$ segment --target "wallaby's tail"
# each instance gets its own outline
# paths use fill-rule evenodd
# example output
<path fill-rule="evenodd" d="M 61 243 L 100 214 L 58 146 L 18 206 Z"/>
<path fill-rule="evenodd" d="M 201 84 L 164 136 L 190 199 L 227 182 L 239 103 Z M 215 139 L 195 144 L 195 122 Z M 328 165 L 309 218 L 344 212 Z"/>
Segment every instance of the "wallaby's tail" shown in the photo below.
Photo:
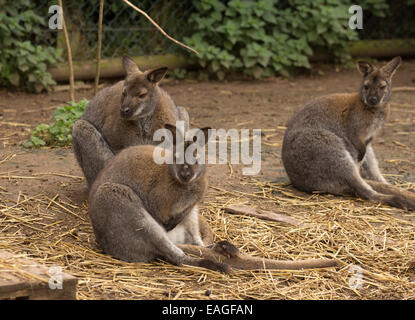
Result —
<path fill-rule="evenodd" d="M 294 270 L 316 268 L 324 268 L 337 266 L 337 262 L 332 259 L 313 259 L 294 261 L 281 261 L 263 258 L 255 257 L 245 254 L 240 253 L 239 250 L 227 241 L 223 241 L 216 244 L 211 248 L 201 247 L 190 245 L 180 245 L 179 247 L 187 254 L 194 255 L 208 260 L 215 261 L 228 265 L 235 269 L 248 270 L 256 270 L 277 269 Z"/>
<path fill-rule="evenodd" d="M 398 205 L 398 207 L 402 207 L 411 210 L 415 210 L 415 193 L 407 190 L 402 189 L 393 185 L 387 184 L 381 182 L 370 180 L 365 180 L 375 191 L 379 193 L 388 195 L 392 195 L 394 200 Z M 388 204 L 393 205 L 393 202 Z"/>

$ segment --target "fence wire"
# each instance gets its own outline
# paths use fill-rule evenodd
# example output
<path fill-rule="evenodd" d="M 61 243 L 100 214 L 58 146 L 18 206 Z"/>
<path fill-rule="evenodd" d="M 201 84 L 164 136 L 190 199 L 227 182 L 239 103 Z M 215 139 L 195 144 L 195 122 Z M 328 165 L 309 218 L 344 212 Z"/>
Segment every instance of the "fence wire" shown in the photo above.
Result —
<path fill-rule="evenodd" d="M 133 56 L 173 53 L 177 53 L 184 50 L 162 35 L 147 19 L 120 0 L 106 0 L 104 6 L 102 41 L 102 58 L 116 57 L 126 54 Z M 74 60 L 82 60 L 95 59 L 97 46 L 99 11 L 99 1 L 83 1 L 65 0 L 63 9 L 71 43 L 72 54 Z M 144 11 L 171 36 L 179 40 L 188 35 L 187 20 L 193 9 L 192 1 L 174 0 L 153 0 L 135 1 L 131 0 L 134 4 Z M 63 33 L 56 30 L 45 29 L 44 37 L 39 40 L 41 44 L 64 48 Z M 49 17 L 53 15 L 48 13 L 49 7 L 56 4 L 56 1 L 37 1 L 35 10 L 41 16 Z"/>
<path fill-rule="evenodd" d="M 175 53 L 183 53 L 184 49 L 164 37 L 147 19 L 120 0 L 105 0 L 103 22 L 102 49 L 102 58 L 118 57 L 126 53 L 133 56 Z M 415 0 L 386 0 L 388 7 L 382 16 L 370 10 L 364 10 L 363 29 L 357 30 L 360 40 L 391 39 L 401 39 L 402 47 L 413 47 L 413 40 L 415 36 Z M 69 30 L 72 52 L 74 60 L 84 60 L 95 59 L 96 55 L 99 12 L 99 0 L 64 0 L 64 7 L 65 20 Z M 191 33 L 188 23 L 189 15 L 195 10 L 192 0 L 129 0 L 149 14 L 168 34 L 180 41 Z M 46 45 L 65 48 L 63 33 L 45 28 L 44 37 L 38 41 Z M 57 4 L 57 0 L 32 0 L 35 5 L 35 9 L 40 16 L 50 17 L 49 6 Z M 282 0 L 276 3 L 282 7 L 289 5 L 287 0 Z M 220 0 L 225 4 L 230 0 Z"/>
<path fill-rule="evenodd" d="M 362 40 L 389 39 L 415 39 L 415 0 L 386 0 L 387 8 L 383 13 L 383 15 L 377 15 L 374 10 L 363 10 L 363 29 L 358 31 L 359 38 Z"/>

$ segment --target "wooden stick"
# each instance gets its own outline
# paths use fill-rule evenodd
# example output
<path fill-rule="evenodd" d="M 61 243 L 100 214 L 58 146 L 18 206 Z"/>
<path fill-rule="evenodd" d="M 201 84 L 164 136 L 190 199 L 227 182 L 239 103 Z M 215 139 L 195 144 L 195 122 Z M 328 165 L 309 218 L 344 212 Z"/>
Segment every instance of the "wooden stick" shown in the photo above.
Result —
<path fill-rule="evenodd" d="M 170 40 L 183 47 L 197 54 L 199 54 L 199 52 L 184 44 L 178 41 L 170 36 L 153 20 L 145 12 L 134 5 L 127 0 L 121 0 L 125 3 L 143 15 L 159 30 L 162 34 Z"/>
<path fill-rule="evenodd" d="M 62 10 L 62 23 L 65 41 L 67 49 L 68 61 L 69 69 L 69 73 L 70 91 L 69 89 L 70 95 L 70 100 L 74 102 L 75 102 L 74 83 L 74 75 L 72 61 L 72 56 L 70 43 L 66 25 L 64 18 L 63 7 L 62 0 L 58 0 L 58 3 Z"/>
<path fill-rule="evenodd" d="M 392 89 L 394 92 L 403 91 L 415 91 L 415 87 L 404 86 L 402 87 L 396 87 Z"/>
<path fill-rule="evenodd" d="M 0 124 L 1 125 L 6 125 L 18 127 L 31 127 L 31 125 L 23 123 L 9 122 L 5 121 L 1 121 Z"/>
<path fill-rule="evenodd" d="M 255 217 L 265 220 L 273 221 L 277 222 L 281 222 L 293 225 L 300 225 L 299 221 L 287 215 L 274 213 L 274 212 L 260 210 L 250 207 L 242 205 L 231 205 L 227 207 L 226 206 L 225 211 L 229 213 L 245 215 Z"/>
<path fill-rule="evenodd" d="M 94 94 L 96 94 L 98 89 L 100 73 L 101 52 L 102 42 L 102 26 L 103 16 L 104 0 L 100 0 L 99 22 L 98 31 L 98 39 L 97 56 L 96 73 L 95 77 L 94 90 Z"/>

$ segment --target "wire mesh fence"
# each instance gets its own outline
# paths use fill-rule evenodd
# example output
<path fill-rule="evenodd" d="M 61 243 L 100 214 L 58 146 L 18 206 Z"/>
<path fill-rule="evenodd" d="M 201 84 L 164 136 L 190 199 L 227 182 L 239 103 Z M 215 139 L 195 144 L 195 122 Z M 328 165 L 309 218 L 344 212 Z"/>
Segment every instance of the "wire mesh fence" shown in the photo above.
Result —
<path fill-rule="evenodd" d="M 102 58 L 118 57 L 124 54 L 128 54 L 134 56 L 173 53 L 183 53 L 184 49 L 164 37 L 147 19 L 120 0 L 105 0 L 103 23 L 102 46 Z M 391 39 L 401 39 L 402 47 L 414 47 L 415 29 L 415 5 L 408 5 L 415 0 L 387 0 L 387 8 L 382 16 L 371 10 L 364 10 L 363 30 L 357 30 L 360 40 Z M 64 0 L 64 7 L 65 20 L 68 27 L 73 57 L 74 60 L 84 60 L 95 59 L 98 35 L 99 1 L 71 0 Z M 188 23 L 191 13 L 196 11 L 193 2 L 189 0 L 144 0 L 138 1 L 130 0 L 146 12 L 170 35 L 180 41 L 191 33 Z M 45 28 L 44 35 L 39 43 L 64 49 L 65 45 L 62 32 Z M 33 0 L 36 12 L 41 16 L 48 17 L 52 15 L 48 12 L 50 6 L 57 4 L 57 0 Z M 284 0 L 277 3 L 278 7 L 288 6 Z M 225 4 L 229 0 L 220 0 Z"/>
<path fill-rule="evenodd" d="M 163 36 L 147 19 L 120 0 L 106 0 L 104 5 L 102 43 L 102 58 L 118 57 L 125 53 L 134 56 L 156 54 L 176 53 L 180 52 L 181 48 Z M 99 12 L 99 1 L 64 1 L 64 14 L 71 42 L 72 55 L 74 60 L 86 60 L 95 58 L 97 45 Z M 169 34 L 180 41 L 188 34 L 187 20 L 193 9 L 192 1 L 186 0 L 146 0 L 134 3 L 145 11 Z M 64 41 L 62 32 L 50 29 L 45 29 L 44 36 L 40 41 L 41 44 L 64 48 Z M 56 4 L 56 1 L 37 1 L 35 10 L 41 16 L 50 17 L 49 7 Z"/>
<path fill-rule="evenodd" d="M 372 39 L 370 40 L 379 39 L 397 39 L 395 38 L 404 39 L 415 38 L 415 0 L 388 0 L 384 3 L 388 6 L 380 13 L 373 9 L 363 10 L 363 29 L 357 30 L 360 39 L 363 40 Z"/>

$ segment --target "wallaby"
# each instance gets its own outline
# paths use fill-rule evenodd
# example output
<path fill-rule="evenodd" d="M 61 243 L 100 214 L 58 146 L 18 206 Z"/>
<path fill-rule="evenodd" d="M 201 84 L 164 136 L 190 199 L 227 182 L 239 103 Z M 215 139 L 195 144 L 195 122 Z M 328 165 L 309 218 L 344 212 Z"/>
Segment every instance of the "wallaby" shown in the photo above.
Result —
<path fill-rule="evenodd" d="M 382 127 L 390 112 L 389 100 L 392 90 L 391 78 L 401 63 L 401 57 L 396 57 L 382 67 L 378 68 L 367 62 L 359 61 L 357 67 L 363 76 L 359 92 L 350 94 L 333 94 L 315 99 L 306 105 L 293 116 L 289 123 L 283 139 L 282 156 L 283 163 L 290 180 L 294 187 L 306 192 L 321 191 L 337 195 L 348 194 L 353 194 L 369 200 L 382 202 L 397 207 L 411 210 L 415 210 L 415 193 L 404 191 L 390 185 L 381 174 L 371 142 Z"/>
<path fill-rule="evenodd" d="M 182 107 L 177 107 L 166 91 L 159 87 L 159 83 L 164 77 L 167 71 L 166 67 L 154 69 L 142 72 L 130 57 L 124 56 L 122 61 L 126 76 L 125 80 L 119 82 L 112 86 L 99 91 L 89 103 L 81 119 L 76 122 L 72 130 L 73 147 L 76 158 L 87 180 L 90 187 L 100 170 L 104 167 L 106 162 L 121 150 L 130 146 L 144 144 L 157 144 L 153 140 L 153 135 L 156 130 L 163 128 L 165 124 L 183 120 L 187 129 L 189 125 L 189 117 L 187 111 Z"/>
<path fill-rule="evenodd" d="M 197 162 L 190 164 L 185 161 L 181 164 L 177 163 L 176 144 L 173 150 L 164 152 L 173 152 L 175 162 L 171 164 L 157 164 L 154 159 L 155 149 L 161 147 L 150 145 L 141 145 L 127 148 L 123 150 L 110 160 L 100 173 L 90 189 L 89 202 L 89 213 L 97 241 L 106 253 L 122 260 L 148 262 L 160 257 L 176 265 L 185 264 L 204 267 L 225 272 L 229 272 L 229 267 L 224 264 L 204 259 L 187 256 L 177 245 L 187 243 L 203 247 L 203 243 L 199 229 L 199 221 L 198 204 L 202 199 L 207 187 L 207 180 L 205 172 L 205 165 Z M 174 126 L 165 125 L 173 133 L 174 143 L 184 143 L 184 139 Z M 208 135 L 208 127 L 202 129 L 207 141 Z"/>
<path fill-rule="evenodd" d="M 106 253 L 122 260 L 148 262 L 160 257 L 176 265 L 186 264 L 203 267 L 223 272 L 231 272 L 231 266 L 219 260 L 227 260 L 237 268 L 263 269 L 268 268 L 313 268 L 337 265 L 333 260 L 321 260 L 286 262 L 279 262 L 242 255 L 233 245 L 226 241 L 213 245 L 213 234 L 207 223 L 203 219 L 199 219 L 198 207 L 207 188 L 206 164 L 196 160 L 193 164 L 183 157 L 194 142 L 184 141 L 183 134 L 170 124 L 165 126 L 171 131 L 173 139 L 173 147 L 171 151 L 164 150 L 164 152 L 173 152 L 173 164 L 157 164 L 154 159 L 155 150 L 160 146 L 146 145 L 134 146 L 123 150 L 109 161 L 100 173 L 90 189 L 89 202 L 89 214 L 97 241 Z M 207 142 L 209 135 L 209 127 L 201 129 L 204 135 L 201 146 Z M 191 258 L 187 253 L 199 256 Z"/>

